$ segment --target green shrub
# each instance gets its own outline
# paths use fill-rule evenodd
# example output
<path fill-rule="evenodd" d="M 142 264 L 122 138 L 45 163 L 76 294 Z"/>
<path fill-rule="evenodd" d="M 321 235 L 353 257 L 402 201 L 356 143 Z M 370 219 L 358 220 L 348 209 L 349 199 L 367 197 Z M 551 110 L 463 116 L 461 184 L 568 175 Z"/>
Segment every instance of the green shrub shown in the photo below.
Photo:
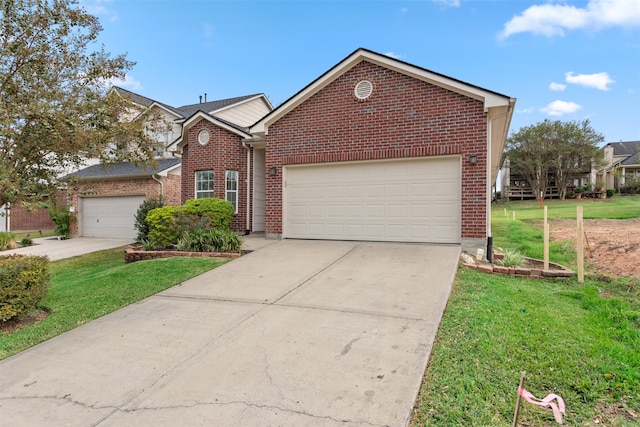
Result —
<path fill-rule="evenodd" d="M 21 314 L 35 307 L 46 295 L 49 282 L 49 261 L 47 257 L 17 255 L 0 257 L 0 321 L 5 321 Z"/>
<path fill-rule="evenodd" d="M 157 198 L 153 197 L 149 198 L 142 202 L 137 211 L 135 217 L 135 227 L 137 231 L 137 241 L 142 242 L 148 239 L 149 230 L 149 226 L 146 220 L 147 215 L 151 210 L 165 206 L 164 205 L 164 198 L 161 196 Z"/>
<path fill-rule="evenodd" d="M 174 217 L 180 209 L 179 207 L 171 206 L 166 206 L 150 210 L 146 217 L 146 221 L 149 227 L 148 238 L 147 244 L 151 247 L 156 248 L 167 248 L 176 244 L 179 236 Z"/>
<path fill-rule="evenodd" d="M 47 210 L 51 219 L 55 225 L 54 231 L 56 235 L 61 236 L 67 239 L 70 237 L 70 223 L 75 220 L 75 216 L 70 213 L 67 205 L 63 206 L 58 204 L 56 199 L 51 198 L 51 203 L 40 202 L 40 206 Z"/>
<path fill-rule="evenodd" d="M 29 236 L 24 236 L 26 237 L 22 238 L 20 242 L 22 246 L 32 246 L 33 244 L 33 239 Z"/>
<path fill-rule="evenodd" d="M 234 215 L 234 208 L 231 202 L 225 200 L 213 198 L 203 198 L 201 199 L 191 199 L 186 201 L 182 207 L 184 214 L 191 214 L 201 216 L 207 216 L 211 219 L 212 227 L 220 229 L 229 229 Z"/>
<path fill-rule="evenodd" d="M 177 249 L 182 251 L 205 252 L 239 252 L 242 245 L 242 238 L 231 230 L 212 229 L 207 232 L 200 230 L 185 235 L 178 240 Z"/>
<path fill-rule="evenodd" d="M 0 232 L 0 250 L 5 250 L 10 249 L 13 242 L 14 242 L 15 236 L 16 235 L 12 233 L 7 231 L 5 232 Z"/>
<path fill-rule="evenodd" d="M 640 194 L 640 180 L 639 178 L 635 178 L 633 179 L 628 179 L 624 186 L 620 187 L 620 192 L 626 194 Z"/>
<path fill-rule="evenodd" d="M 615 195 L 616 191 L 614 188 L 607 188 L 606 191 L 606 197 L 609 198 L 613 197 Z"/>

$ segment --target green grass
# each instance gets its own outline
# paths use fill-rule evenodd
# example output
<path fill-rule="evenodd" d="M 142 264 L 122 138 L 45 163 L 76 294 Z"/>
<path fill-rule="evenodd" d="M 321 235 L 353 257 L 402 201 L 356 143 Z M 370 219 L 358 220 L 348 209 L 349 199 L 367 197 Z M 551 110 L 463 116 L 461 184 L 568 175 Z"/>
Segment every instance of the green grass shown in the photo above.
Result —
<path fill-rule="evenodd" d="M 125 264 L 122 249 L 113 249 L 51 263 L 51 283 L 48 296 L 41 302 L 41 307 L 50 312 L 49 316 L 41 322 L 0 338 L 0 360 L 83 324 L 187 280 L 195 276 L 224 264 L 227 260 L 212 258 L 194 258 L 180 257 Z"/>
<path fill-rule="evenodd" d="M 640 425 L 640 280 L 621 278 L 600 279 L 596 276 L 587 274 L 584 285 L 572 280 L 539 280 L 488 275 L 478 271 L 461 268 L 457 274 L 452 294 L 442 321 L 411 421 L 411 425 L 456 426 L 511 426 L 521 371 L 527 371 L 525 388 L 540 398 L 551 392 L 561 395 L 567 404 L 566 425 L 594 425 L 623 426 Z M 533 222 L 542 219 L 542 211 L 533 201 L 495 206 L 492 224 L 495 245 L 519 250 L 529 256 L 542 257 L 542 230 Z M 587 218 L 625 218 L 640 217 L 640 197 L 616 197 L 604 200 L 549 201 L 549 218 L 575 218 L 575 205 L 582 204 Z M 521 407 L 519 426 L 556 426 L 551 411 L 525 403 Z M 551 246 L 551 261 L 575 265 L 575 252 L 570 245 L 559 243 Z M 516 213 L 516 220 L 504 217 L 503 206 Z"/>

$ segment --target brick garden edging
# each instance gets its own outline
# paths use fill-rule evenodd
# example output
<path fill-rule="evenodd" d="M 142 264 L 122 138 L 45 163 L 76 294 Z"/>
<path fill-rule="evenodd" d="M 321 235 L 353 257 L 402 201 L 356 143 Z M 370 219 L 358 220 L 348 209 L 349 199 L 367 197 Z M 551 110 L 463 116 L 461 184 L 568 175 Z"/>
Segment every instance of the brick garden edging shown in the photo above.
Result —
<path fill-rule="evenodd" d="M 506 276 L 535 278 L 539 279 L 556 278 L 568 278 L 573 276 L 575 272 L 559 264 L 549 262 L 550 269 L 543 269 L 543 261 L 526 257 L 522 259 L 541 268 L 535 268 L 516 267 L 514 268 L 488 264 L 476 264 L 463 261 L 462 265 L 466 267 L 480 270 L 488 274 L 494 274 Z M 494 254 L 494 259 L 501 259 L 502 254 Z"/>
<path fill-rule="evenodd" d="M 133 246 L 129 246 L 124 249 L 125 263 L 130 263 L 138 261 L 148 260 L 173 257 L 205 257 L 228 258 L 234 259 L 240 257 L 242 253 L 206 252 L 190 252 L 170 250 L 160 251 L 147 251 L 139 247 Z"/>

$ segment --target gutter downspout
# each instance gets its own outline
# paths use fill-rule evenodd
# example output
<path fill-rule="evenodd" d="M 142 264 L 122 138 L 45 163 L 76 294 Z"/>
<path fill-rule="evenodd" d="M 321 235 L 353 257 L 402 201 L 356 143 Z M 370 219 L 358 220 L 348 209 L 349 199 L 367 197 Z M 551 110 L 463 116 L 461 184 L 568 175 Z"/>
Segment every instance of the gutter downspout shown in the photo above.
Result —
<path fill-rule="evenodd" d="M 487 231 L 487 239 L 486 258 L 489 263 L 493 263 L 493 256 L 492 252 L 493 248 L 493 241 L 491 223 L 492 186 L 491 177 L 491 151 L 492 129 L 492 122 L 496 119 L 506 116 L 512 111 L 512 106 L 508 105 L 507 111 L 489 119 L 487 145 L 487 169 L 486 173 L 487 187 L 486 195 L 487 217 L 486 223 Z"/>
<path fill-rule="evenodd" d="M 164 200 L 164 184 L 159 178 L 155 178 L 159 175 L 154 174 L 150 176 L 152 177 L 151 178 L 160 184 L 160 195 Z"/>
<path fill-rule="evenodd" d="M 243 139 L 242 143 L 243 147 L 247 150 L 247 156 L 246 160 L 247 164 L 246 189 L 247 187 L 246 194 L 246 207 L 247 205 L 246 212 L 245 235 L 248 235 L 250 232 L 250 221 L 251 199 L 250 195 L 251 183 L 251 162 L 250 164 L 251 156 L 251 150 L 249 146 L 248 147 Z"/>

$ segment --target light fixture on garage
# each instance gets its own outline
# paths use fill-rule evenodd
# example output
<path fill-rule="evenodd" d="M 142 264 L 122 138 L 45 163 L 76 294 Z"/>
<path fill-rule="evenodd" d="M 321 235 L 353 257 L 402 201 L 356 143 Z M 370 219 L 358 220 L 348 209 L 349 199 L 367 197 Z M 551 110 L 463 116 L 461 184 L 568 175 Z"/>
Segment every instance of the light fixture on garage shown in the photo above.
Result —
<path fill-rule="evenodd" d="M 473 165 L 477 164 L 478 160 L 478 156 L 475 154 L 471 154 L 469 158 L 469 163 Z"/>
<path fill-rule="evenodd" d="M 277 171 L 276 167 L 271 167 L 269 170 L 270 177 L 271 176 L 275 176 L 277 172 Z"/>

